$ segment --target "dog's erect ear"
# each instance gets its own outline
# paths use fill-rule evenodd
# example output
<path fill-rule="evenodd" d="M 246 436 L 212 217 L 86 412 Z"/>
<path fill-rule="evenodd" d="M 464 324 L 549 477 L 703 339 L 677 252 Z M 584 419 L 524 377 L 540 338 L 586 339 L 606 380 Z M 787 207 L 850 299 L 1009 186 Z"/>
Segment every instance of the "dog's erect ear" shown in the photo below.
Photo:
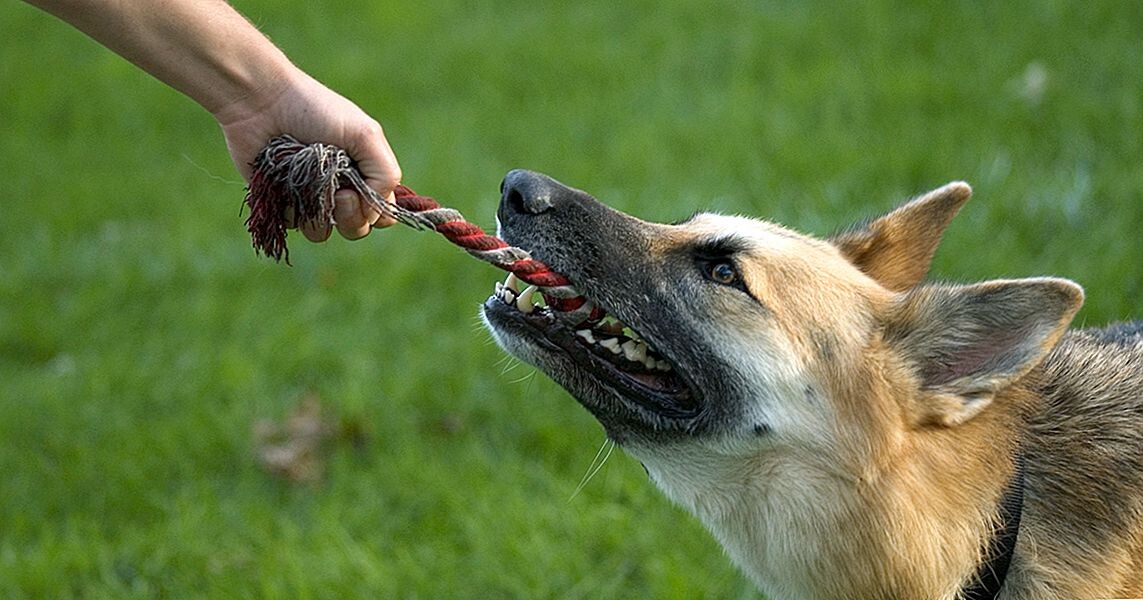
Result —
<path fill-rule="evenodd" d="M 1051 278 L 1001 280 L 966 286 L 920 286 L 903 295 L 885 324 L 884 339 L 912 365 L 922 389 L 914 414 L 917 424 L 955 425 L 965 422 L 987 407 L 997 393 L 1040 363 L 1062 335 L 1083 301 L 1083 288 L 1068 280 Z"/>
<path fill-rule="evenodd" d="M 927 273 L 940 238 L 954 216 L 971 195 L 971 187 L 962 182 L 954 182 L 932 191 L 867 224 L 834 236 L 830 240 L 850 262 L 889 290 L 904 291 L 916 286 Z"/>

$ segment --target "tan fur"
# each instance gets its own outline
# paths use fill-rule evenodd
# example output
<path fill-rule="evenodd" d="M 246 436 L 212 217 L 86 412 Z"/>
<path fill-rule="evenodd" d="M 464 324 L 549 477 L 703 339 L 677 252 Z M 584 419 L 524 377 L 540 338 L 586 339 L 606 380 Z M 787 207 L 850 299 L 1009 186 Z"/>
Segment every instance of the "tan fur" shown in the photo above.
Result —
<path fill-rule="evenodd" d="M 907 322 L 920 329 L 941 318 L 938 302 L 917 301 L 914 296 L 935 296 L 932 288 L 909 293 L 925 274 L 942 231 L 969 195 L 967 185 L 949 184 L 874 222 L 870 227 L 835 238 L 836 248 L 765 224 L 766 242 L 745 262 L 745 275 L 802 361 L 811 367 L 813 379 L 824 383 L 837 411 L 837 445 L 830 452 L 759 461 L 760 478 L 772 478 L 802 461 L 810 472 L 828 473 L 842 484 L 831 490 L 824 484 L 815 498 L 791 496 L 790 503 L 837 503 L 813 515 L 819 531 L 809 523 L 781 532 L 800 540 L 831 531 L 841 533 L 803 558 L 817 574 L 807 598 L 951 597 L 979 564 L 1000 497 L 1013 472 L 1011 456 L 1016 450 L 1017 415 L 1035 401 L 1027 390 L 1009 386 L 1039 363 L 1030 359 L 993 381 L 953 381 L 905 395 L 920 383 L 907 357 L 878 337 L 868 338 L 876 322 Z M 1099 597 L 1143 594 L 1138 574 L 1143 552 L 1134 533 L 1135 543 L 1115 556 L 1067 556 L 1069 565 L 1096 562 L 1083 581 L 1068 573 L 1048 573 L 1058 589 L 1020 592 L 1017 583 L 1029 573 L 1050 570 L 1035 564 L 1035 550 L 1028 551 L 1013 577 L 1011 597 Z M 1031 295 L 1022 310 L 1050 315 L 1050 322 L 1033 342 L 1040 357 L 1056 345 L 1083 298 L 1078 287 L 1056 280 L 1039 280 L 1049 293 Z M 746 528 L 742 520 L 758 517 L 733 513 L 715 516 L 723 529 Z M 956 386 L 974 386 L 974 407 L 967 411 Z M 696 236 L 708 235 L 705 218 L 690 227 Z M 846 258 L 864 271 L 864 278 L 846 266 Z M 742 564 L 748 572 L 765 570 L 757 565 Z M 1004 281 L 983 285 L 984 289 L 1000 287 Z"/>
<path fill-rule="evenodd" d="M 971 188 L 963 182 L 954 182 L 931 192 L 899 208 L 865 227 L 836 236 L 831 240 L 857 267 L 875 279 L 888 290 L 905 291 L 915 286 L 924 278 L 943 232 L 960 208 L 971 197 Z"/>
<path fill-rule="evenodd" d="M 823 382 L 837 412 L 835 439 L 839 443 L 829 451 L 757 460 L 759 478 L 771 479 L 802 462 L 807 472 L 828 473 L 839 486 L 824 481 L 813 497 L 781 497 L 776 493 L 766 494 L 772 510 L 781 515 L 783 502 L 818 504 L 836 502 L 800 525 L 806 529 L 780 532 L 804 543 L 810 537 L 840 531 L 817 554 L 800 559 L 814 564 L 813 598 L 876 598 L 892 588 L 895 598 L 949 597 L 975 568 L 999 498 L 1013 470 L 1007 458 L 1013 445 L 1009 416 L 997 411 L 958 430 L 942 429 L 913 435 L 915 428 L 929 424 L 917 405 L 934 397 L 904 401 L 899 391 L 915 385 L 910 369 L 883 340 L 872 337 L 879 316 L 905 302 L 865 274 L 851 269 L 842 249 L 767 224 L 755 225 L 769 242 L 760 244 L 743 264 L 744 275 L 773 316 L 793 352 L 812 369 L 812 380 Z M 894 271 L 874 270 L 874 275 L 900 283 L 906 277 L 924 276 L 932 251 L 896 254 Z M 723 217 L 704 217 L 689 225 L 689 233 L 701 237 L 726 226 Z M 733 513 L 712 515 L 725 528 L 742 528 L 744 520 L 763 517 Z M 891 218 L 878 221 L 880 229 L 896 232 L 900 230 Z M 894 213 L 899 217 L 914 218 L 919 211 L 915 202 L 908 211 Z M 739 320 L 729 311 L 736 325 L 750 326 L 748 313 Z M 870 241 L 885 257 L 891 245 Z M 909 264 L 910 260 L 925 261 L 923 266 Z M 759 500 L 740 500 L 745 507 Z M 957 208 L 967 195 L 949 207 Z M 755 565 L 743 565 L 749 573 Z"/>
<path fill-rule="evenodd" d="M 705 285 L 687 308 L 703 314 L 694 334 L 715 363 L 732 365 L 730 375 L 754 386 L 734 420 L 705 435 L 660 435 L 658 420 L 622 435 L 626 449 L 641 460 L 664 493 L 703 521 L 745 573 L 771 598 L 954 598 L 978 569 L 998 519 L 998 504 L 1014 473 L 1017 452 L 1027 459 L 1024 519 L 1003 599 L 1143 597 L 1143 329 L 1064 334 L 1084 298 L 1076 283 L 1054 278 L 991 281 L 972 285 L 922 284 L 942 233 L 972 192 L 966 184 L 955 182 L 923 196 L 868 224 L 823 241 L 772 224 L 739 217 L 700 215 L 676 227 L 646 223 L 610 211 L 578 219 L 566 237 L 578 244 L 585 231 L 626 231 L 623 259 L 637 267 L 611 279 L 600 266 L 576 279 L 605 289 L 631 283 L 639 266 L 686 262 L 689 249 L 732 234 L 741 289 Z M 612 299 L 612 306 L 637 317 L 655 311 L 623 294 Z M 632 426 L 605 409 L 595 411 L 609 431 L 627 432 Z M 679 282 L 654 279 L 654 292 L 670 298 Z M 679 330 L 659 331 L 649 316 L 644 331 L 652 342 Z"/>

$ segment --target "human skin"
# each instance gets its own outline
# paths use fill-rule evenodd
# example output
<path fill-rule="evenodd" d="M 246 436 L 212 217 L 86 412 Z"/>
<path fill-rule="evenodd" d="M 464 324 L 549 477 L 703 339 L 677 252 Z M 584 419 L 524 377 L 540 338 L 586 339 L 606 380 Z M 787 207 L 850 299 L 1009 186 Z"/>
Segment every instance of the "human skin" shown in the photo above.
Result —
<path fill-rule="evenodd" d="M 281 50 L 224 0 L 25 0 L 35 6 L 58 17 L 201 105 L 214 116 L 222 128 L 234 165 L 248 183 L 251 176 L 251 164 L 260 149 L 274 136 L 287 133 L 304 142 L 323 142 L 344 148 L 355 160 L 368 185 L 392 203 L 394 188 L 401 179 L 400 167 L 379 123 L 356 105 L 297 68 Z M 389 226 L 394 222 L 366 204 L 351 190 L 339 190 L 335 196 L 334 220 L 340 235 L 353 240 L 367 235 L 372 228 Z M 331 226 L 303 226 L 302 233 L 312 241 L 323 241 L 330 236 Z"/>

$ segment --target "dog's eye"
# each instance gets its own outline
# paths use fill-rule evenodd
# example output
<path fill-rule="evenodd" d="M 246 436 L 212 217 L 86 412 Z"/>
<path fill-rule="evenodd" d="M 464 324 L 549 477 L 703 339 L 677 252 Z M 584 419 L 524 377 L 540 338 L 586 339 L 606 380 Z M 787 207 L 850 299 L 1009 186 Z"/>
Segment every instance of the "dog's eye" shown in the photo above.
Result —
<path fill-rule="evenodd" d="M 731 262 L 725 261 L 713 261 L 705 265 L 705 273 L 708 278 L 713 281 L 725 285 L 735 285 L 739 283 L 740 279 L 739 274 L 736 268 Z"/>

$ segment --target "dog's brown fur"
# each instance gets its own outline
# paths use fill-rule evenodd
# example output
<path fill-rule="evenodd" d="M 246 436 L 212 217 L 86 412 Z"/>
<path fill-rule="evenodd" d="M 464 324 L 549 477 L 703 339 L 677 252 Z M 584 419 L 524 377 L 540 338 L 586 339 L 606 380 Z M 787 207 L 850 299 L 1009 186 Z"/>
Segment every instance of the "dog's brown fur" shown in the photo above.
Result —
<path fill-rule="evenodd" d="M 1015 455 L 1026 462 L 1023 523 L 1002 598 L 1086 598 L 1143 596 L 1143 326 L 1065 333 L 1084 296 L 1078 285 L 1062 279 L 1001 280 L 965 286 L 922 283 L 943 231 L 971 194 L 967 184 L 953 183 L 907 204 L 883 217 L 823 242 L 765 222 L 706 214 L 674 227 L 645 223 L 598 206 L 583 193 L 558 186 L 564 204 L 548 199 L 541 218 L 501 211 L 509 241 L 534 248 L 543 260 L 568 273 L 579 288 L 638 330 L 688 375 L 704 405 L 696 416 L 677 420 L 648 413 L 558 354 L 526 342 L 489 309 L 489 320 L 503 345 L 551 374 L 593 411 L 611 435 L 645 463 L 653 480 L 673 499 L 700 517 L 749 576 L 773 598 L 955 598 L 977 571 L 998 522 L 998 504 L 1015 471 Z M 694 249 L 730 234 L 741 242 L 733 257 L 739 290 L 689 280 L 684 267 Z M 589 244 L 603 264 L 579 265 L 565 248 Z M 664 306 L 683 306 L 706 319 L 660 313 Z M 700 295 L 682 305 L 676 299 L 683 292 Z"/>
<path fill-rule="evenodd" d="M 1076 288 L 1061 287 L 1014 304 L 1012 311 L 1057 315 L 1056 329 L 1040 341 L 1035 355 L 1047 355 L 1042 361 L 1028 360 L 999 387 L 990 409 L 975 417 L 960 415 L 962 399 L 956 395 L 926 394 L 905 408 L 907 430 L 910 422 L 924 432 L 897 450 L 940 466 L 923 470 L 941 477 L 927 480 L 900 473 L 889 489 L 913 489 L 912 511 L 938 502 L 940 515 L 972 515 L 968 527 L 987 533 L 979 524 L 988 520 L 1013 470 L 1009 456 L 1022 451 L 1030 461 L 1024 523 L 1006 598 L 1082 598 L 1143 596 L 1143 343 L 1138 328 L 1114 333 L 1072 332 L 1063 343 L 1058 343 L 1083 297 Z M 955 315 L 943 314 L 941 302 L 914 302 L 912 296 L 939 294 L 941 287 L 918 288 L 944 228 L 969 195 L 967 188 L 953 184 L 883 217 L 862 233 L 842 235 L 834 241 L 845 256 L 889 290 L 912 291 L 884 329 L 888 338 L 898 329 L 909 330 L 922 346 L 934 335 L 924 324 L 946 326 Z M 886 365 L 894 374 L 871 374 L 857 380 L 898 382 L 909 379 L 908 367 Z M 879 473 L 895 473 L 893 466 L 910 463 L 886 451 Z M 884 392 L 893 397 L 911 386 L 891 383 Z M 981 538 L 961 549 L 965 556 L 984 546 Z M 902 556 L 909 563 L 927 551 L 920 548 Z M 909 514 L 906 504 L 890 514 Z M 947 551 L 938 534 L 929 538 Z M 1002 324 L 999 333 L 1019 334 Z M 893 352 L 872 351 L 871 355 L 893 356 Z M 857 396 L 856 403 L 866 403 L 868 396 Z M 900 320 L 923 325 L 901 325 Z"/>

